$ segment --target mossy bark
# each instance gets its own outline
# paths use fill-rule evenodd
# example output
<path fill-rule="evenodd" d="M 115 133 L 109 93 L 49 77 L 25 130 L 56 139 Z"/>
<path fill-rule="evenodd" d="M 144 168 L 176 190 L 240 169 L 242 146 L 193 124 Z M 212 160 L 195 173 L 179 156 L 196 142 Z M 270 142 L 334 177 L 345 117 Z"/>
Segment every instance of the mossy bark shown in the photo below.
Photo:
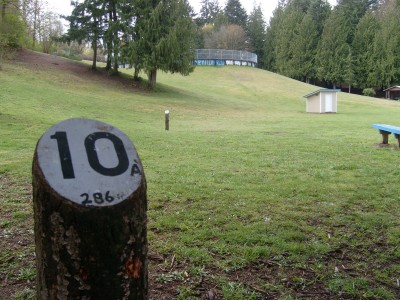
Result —
<path fill-rule="evenodd" d="M 38 299 L 42 300 L 47 299 L 148 299 L 147 239 L 146 218 L 147 209 L 146 182 L 144 175 L 141 183 L 138 189 L 124 201 L 114 206 L 98 207 L 88 207 L 74 203 L 58 195 L 49 185 L 38 165 L 36 151 L 32 167 L 33 181 L 33 203 L 34 207 L 37 279 L 36 286 Z"/>

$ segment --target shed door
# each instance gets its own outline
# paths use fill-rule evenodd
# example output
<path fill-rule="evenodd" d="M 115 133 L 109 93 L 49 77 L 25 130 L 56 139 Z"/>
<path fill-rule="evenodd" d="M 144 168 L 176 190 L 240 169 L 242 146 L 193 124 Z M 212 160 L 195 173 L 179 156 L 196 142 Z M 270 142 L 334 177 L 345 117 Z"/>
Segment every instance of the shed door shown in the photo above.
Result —
<path fill-rule="evenodd" d="M 329 93 L 325 94 L 325 112 L 333 112 L 333 95 L 332 93 Z"/>

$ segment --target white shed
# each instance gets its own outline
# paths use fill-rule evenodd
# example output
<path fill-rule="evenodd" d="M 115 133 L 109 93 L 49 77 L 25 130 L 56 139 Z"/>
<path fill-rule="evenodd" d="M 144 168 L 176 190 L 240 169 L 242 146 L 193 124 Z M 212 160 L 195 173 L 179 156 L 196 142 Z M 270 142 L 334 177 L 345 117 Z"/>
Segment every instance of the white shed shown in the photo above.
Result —
<path fill-rule="evenodd" d="M 337 92 L 342 91 L 339 89 L 320 89 L 304 96 L 306 99 L 306 112 L 313 113 L 337 113 Z"/>

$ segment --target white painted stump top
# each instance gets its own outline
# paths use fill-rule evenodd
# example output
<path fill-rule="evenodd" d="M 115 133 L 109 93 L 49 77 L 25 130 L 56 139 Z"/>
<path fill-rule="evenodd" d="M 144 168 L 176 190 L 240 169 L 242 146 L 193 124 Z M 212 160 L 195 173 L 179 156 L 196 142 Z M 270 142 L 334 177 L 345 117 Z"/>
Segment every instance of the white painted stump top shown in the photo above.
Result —
<path fill-rule="evenodd" d="M 60 122 L 46 131 L 38 142 L 37 151 L 38 165 L 51 188 L 64 198 L 78 204 L 98 207 L 115 205 L 125 200 L 138 189 L 142 181 L 143 169 L 134 146 L 126 134 L 115 127 L 99 121 L 81 118 L 75 118 Z"/>

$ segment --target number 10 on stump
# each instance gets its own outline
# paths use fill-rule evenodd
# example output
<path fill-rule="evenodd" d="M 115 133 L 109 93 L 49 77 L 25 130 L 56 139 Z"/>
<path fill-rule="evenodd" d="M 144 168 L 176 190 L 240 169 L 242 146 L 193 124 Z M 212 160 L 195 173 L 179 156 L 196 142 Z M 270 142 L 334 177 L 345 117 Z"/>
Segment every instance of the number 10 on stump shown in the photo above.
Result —
<path fill-rule="evenodd" d="M 133 144 L 123 132 L 112 126 L 98 121 L 78 118 L 67 120 L 57 124 L 46 131 L 37 144 L 33 161 L 33 194 L 35 225 L 35 235 L 37 266 L 37 299 L 148 299 L 146 212 L 147 212 L 146 181 L 141 163 Z"/>

